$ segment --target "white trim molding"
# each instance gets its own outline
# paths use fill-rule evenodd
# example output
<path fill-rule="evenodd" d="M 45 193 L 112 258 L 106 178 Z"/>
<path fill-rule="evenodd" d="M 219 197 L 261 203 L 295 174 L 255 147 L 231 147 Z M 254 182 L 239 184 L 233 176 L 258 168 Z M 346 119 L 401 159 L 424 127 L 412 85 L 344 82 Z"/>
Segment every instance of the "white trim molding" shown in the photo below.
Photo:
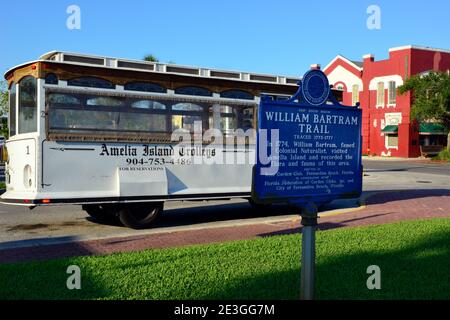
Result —
<path fill-rule="evenodd" d="M 336 60 L 340 59 L 344 61 L 352 66 L 356 69 L 360 71 L 364 69 L 361 67 L 360 67 L 350 60 L 341 55 L 337 55 L 331 62 L 327 64 L 323 71 L 327 70 Z"/>

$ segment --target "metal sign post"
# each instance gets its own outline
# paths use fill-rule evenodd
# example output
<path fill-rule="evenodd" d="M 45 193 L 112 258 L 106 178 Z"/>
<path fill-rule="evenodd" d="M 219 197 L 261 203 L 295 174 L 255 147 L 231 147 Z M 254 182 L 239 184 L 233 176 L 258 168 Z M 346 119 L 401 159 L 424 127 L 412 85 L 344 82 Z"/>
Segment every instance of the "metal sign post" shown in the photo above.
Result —
<path fill-rule="evenodd" d="M 361 133 L 362 111 L 358 106 L 345 106 L 340 104 L 331 92 L 327 77 L 321 70 L 309 70 L 303 77 L 296 94 L 286 101 L 275 100 L 266 96 L 262 96 L 258 111 L 257 152 L 257 160 L 253 170 L 252 198 L 255 203 L 287 203 L 300 208 L 302 219 L 302 255 L 301 278 L 301 298 L 307 300 L 314 298 L 315 259 L 315 233 L 317 226 L 317 207 L 335 199 L 360 197 L 362 190 L 362 176 Z"/>
<path fill-rule="evenodd" d="M 301 218 L 302 230 L 302 245 L 301 268 L 301 291 L 300 296 L 302 300 L 311 300 L 314 298 L 315 276 L 315 234 L 317 226 L 317 207 L 314 203 L 310 203 L 302 208 Z"/>

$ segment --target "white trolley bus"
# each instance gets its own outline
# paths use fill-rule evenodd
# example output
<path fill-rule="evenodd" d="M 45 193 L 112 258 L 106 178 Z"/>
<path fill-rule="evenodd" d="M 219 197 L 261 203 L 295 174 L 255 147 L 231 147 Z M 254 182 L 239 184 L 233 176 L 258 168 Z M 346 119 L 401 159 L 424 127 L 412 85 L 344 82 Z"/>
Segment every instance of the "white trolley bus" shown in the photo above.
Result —
<path fill-rule="evenodd" d="M 249 198 L 251 190 L 252 160 L 241 163 L 208 164 L 192 162 L 192 156 L 199 157 L 207 162 L 208 158 L 246 154 L 248 160 L 255 157 L 254 136 L 238 141 L 233 134 L 237 128 L 245 130 L 255 127 L 255 116 L 260 94 L 264 92 L 279 98 L 287 97 L 296 92 L 298 79 L 278 76 L 190 67 L 156 62 L 136 61 L 54 51 L 43 55 L 39 59 L 10 69 L 5 75 L 9 85 L 9 139 L 6 143 L 8 156 L 5 168 L 6 191 L 1 197 L 1 202 L 32 207 L 46 205 L 80 204 L 87 213 L 97 220 L 118 217 L 125 226 L 136 228 L 148 227 L 162 211 L 164 201 L 175 200 Z M 176 149 L 172 134 L 175 129 L 183 129 L 193 137 L 195 123 L 201 123 L 201 132 L 213 128 L 223 133 L 225 139 L 219 142 L 212 139 Z"/>

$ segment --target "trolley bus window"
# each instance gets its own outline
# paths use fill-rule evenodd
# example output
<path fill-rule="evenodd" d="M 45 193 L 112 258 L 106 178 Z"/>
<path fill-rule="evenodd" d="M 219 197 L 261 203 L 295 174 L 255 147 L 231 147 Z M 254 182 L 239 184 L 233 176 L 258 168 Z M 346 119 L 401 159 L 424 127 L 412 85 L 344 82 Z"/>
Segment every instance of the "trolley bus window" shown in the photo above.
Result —
<path fill-rule="evenodd" d="M 209 124 L 210 128 L 218 129 L 227 136 L 229 135 L 233 135 L 234 131 L 238 128 L 237 123 L 237 114 L 239 109 L 238 107 L 234 107 L 223 105 L 215 105 L 210 108 Z"/>
<path fill-rule="evenodd" d="M 48 96 L 50 104 L 55 105 L 55 104 L 66 105 L 81 105 L 81 104 L 80 100 L 76 97 L 68 94 L 62 94 L 54 93 Z"/>
<path fill-rule="evenodd" d="M 214 128 L 221 130 L 227 136 L 233 136 L 236 129 L 241 129 L 245 131 L 253 127 L 253 112 L 254 107 L 232 106 L 227 105 L 183 102 L 173 103 L 141 97 L 130 97 L 66 92 L 49 92 L 47 93 L 48 121 L 48 132 L 57 134 L 72 133 L 109 136 L 113 132 L 115 137 L 120 137 L 116 134 L 124 133 L 124 139 L 129 139 L 128 133 L 162 133 L 169 134 L 177 129 L 184 129 L 192 133 L 196 122 L 200 122 L 203 130 Z"/>
<path fill-rule="evenodd" d="M 58 84 L 58 79 L 57 75 L 53 73 L 50 73 L 46 75 L 45 80 L 45 84 L 49 84 L 56 85 Z"/>
<path fill-rule="evenodd" d="M 233 135 L 236 129 L 242 129 L 245 131 L 253 128 L 253 107 L 235 107 L 223 105 L 215 105 L 210 108 L 209 123 L 210 128 L 220 129 L 226 136 Z"/>
<path fill-rule="evenodd" d="M 13 137 L 16 133 L 16 85 L 13 81 L 10 88 L 9 99 L 9 127 L 10 131 L 9 135 Z"/>
<path fill-rule="evenodd" d="M 184 129 L 188 131 L 193 132 L 194 130 L 194 126 L 195 122 L 202 122 L 202 118 L 201 116 L 179 115 L 172 115 L 172 130 L 180 129 Z"/>
<path fill-rule="evenodd" d="M 193 87 L 187 86 L 189 87 L 182 87 L 175 89 L 175 94 L 191 95 L 198 96 L 203 96 L 208 97 L 212 96 L 212 92 L 209 90 L 205 88 L 199 87 Z"/>
<path fill-rule="evenodd" d="M 115 85 L 109 81 L 101 78 L 93 77 L 81 77 L 79 78 L 71 79 L 67 81 L 68 86 L 89 87 L 94 88 L 111 89 L 115 89 Z"/>
<path fill-rule="evenodd" d="M 37 130 L 37 114 L 36 91 L 36 80 L 33 76 L 28 76 L 19 81 L 19 119 L 18 134 L 36 132 Z"/>
<path fill-rule="evenodd" d="M 252 100 L 254 99 L 254 96 L 251 94 L 245 91 L 239 90 L 227 90 L 220 93 L 220 97 L 225 98 L 237 99 Z"/>
<path fill-rule="evenodd" d="M 135 131 L 158 132 L 165 132 L 167 128 L 166 125 L 166 106 L 160 102 L 148 100 L 139 100 L 131 103 L 132 111 L 121 113 L 120 120 L 120 130 L 125 131 Z M 153 113 L 152 110 L 156 110 Z"/>
<path fill-rule="evenodd" d="M 172 106 L 172 115 L 171 117 L 172 131 L 178 129 L 184 129 L 193 132 L 194 130 L 194 126 L 195 122 L 202 122 L 203 124 L 204 108 L 201 106 L 196 104 L 190 103 L 178 103 Z"/>
<path fill-rule="evenodd" d="M 194 111 L 203 112 L 203 107 L 199 105 L 191 103 L 178 103 L 172 106 L 172 110 L 177 111 L 185 111 L 189 112 Z"/>
<path fill-rule="evenodd" d="M 97 135 L 108 134 L 112 132 L 166 132 L 166 109 L 165 105 L 157 101 L 120 98 L 104 96 L 96 96 L 81 94 L 49 93 L 47 96 L 47 104 L 49 108 L 49 132 L 68 133 L 84 132 L 90 135 Z"/>
<path fill-rule="evenodd" d="M 126 84 L 125 83 L 124 90 L 135 91 L 150 92 L 163 93 L 167 93 L 167 89 L 166 89 L 159 85 L 151 83 L 145 82 L 131 82 Z"/>
<path fill-rule="evenodd" d="M 252 107 L 248 108 L 243 108 L 242 110 L 240 122 L 241 122 L 240 127 L 245 131 L 249 129 L 253 129 L 254 128 L 253 124 L 254 108 Z"/>
<path fill-rule="evenodd" d="M 120 117 L 119 126 L 120 131 L 128 131 L 135 132 L 133 131 L 144 132 L 166 132 L 166 114 L 135 113 L 121 113 Z"/>
<path fill-rule="evenodd" d="M 131 104 L 132 108 L 144 109 L 157 110 L 165 110 L 166 108 L 167 107 L 163 104 L 157 101 L 145 100 L 140 100 L 133 103 Z"/>
<path fill-rule="evenodd" d="M 113 130 L 117 129 L 118 113 L 112 112 L 80 110 L 62 109 L 55 109 L 50 112 L 50 129 L 59 131 L 74 132 L 81 130 L 96 131 L 109 130 Z"/>
<path fill-rule="evenodd" d="M 123 100 L 111 97 L 97 97 L 93 98 L 87 99 L 87 105 L 90 106 L 97 106 L 116 107 L 120 107 L 125 105 L 125 103 Z"/>

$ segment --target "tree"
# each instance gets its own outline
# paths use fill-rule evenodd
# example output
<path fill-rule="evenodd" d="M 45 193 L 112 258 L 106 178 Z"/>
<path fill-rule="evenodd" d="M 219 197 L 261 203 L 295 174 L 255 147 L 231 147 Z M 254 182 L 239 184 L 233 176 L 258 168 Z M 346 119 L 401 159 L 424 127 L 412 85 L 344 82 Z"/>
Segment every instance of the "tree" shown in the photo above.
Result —
<path fill-rule="evenodd" d="M 8 112 L 8 97 L 7 82 L 5 81 L 0 81 L 0 112 L 3 114 L 7 114 Z"/>
<path fill-rule="evenodd" d="M 447 72 L 435 72 L 433 71 L 428 73 L 415 75 L 405 81 L 405 83 L 397 89 L 401 95 L 411 91 L 413 101 L 411 111 L 411 119 L 421 122 L 426 121 L 435 121 L 444 125 L 448 131 L 447 148 L 450 152 L 450 74 Z"/>
<path fill-rule="evenodd" d="M 159 60 L 153 55 L 151 54 L 149 54 L 145 56 L 144 59 L 145 61 L 154 62 L 159 62 Z"/>
<path fill-rule="evenodd" d="M 8 114 L 9 108 L 9 100 L 7 82 L 5 81 L 0 81 L 0 119 L 1 123 L 0 134 L 6 137 L 7 138 L 8 136 L 7 119 L 3 117 L 3 116 Z"/>

